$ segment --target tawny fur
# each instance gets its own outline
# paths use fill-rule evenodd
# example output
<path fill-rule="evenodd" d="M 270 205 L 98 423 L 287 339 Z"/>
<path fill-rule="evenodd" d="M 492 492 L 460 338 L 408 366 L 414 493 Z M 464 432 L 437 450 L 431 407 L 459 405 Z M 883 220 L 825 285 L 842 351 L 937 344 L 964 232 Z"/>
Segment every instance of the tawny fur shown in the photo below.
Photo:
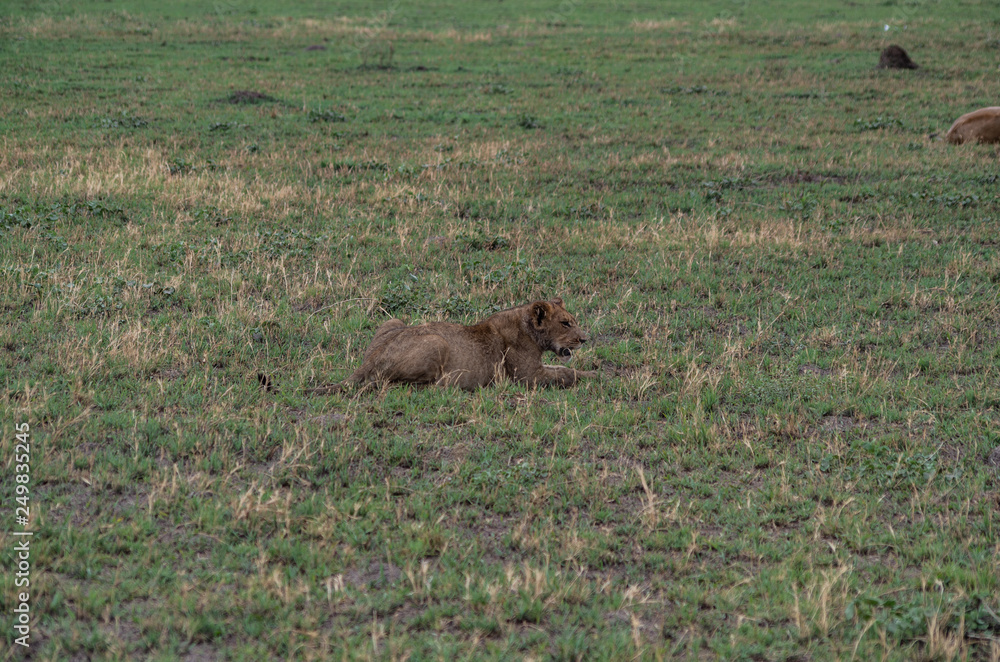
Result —
<path fill-rule="evenodd" d="M 512 380 L 532 386 L 572 386 L 582 377 L 596 377 L 597 372 L 576 370 L 568 367 L 544 365 L 541 359 L 546 350 L 565 358 L 586 341 L 587 337 L 572 315 L 564 309 L 561 298 L 538 301 L 499 312 L 479 323 L 471 326 L 440 322 L 409 326 L 397 319 L 389 320 L 380 326 L 366 352 L 361 366 L 343 383 L 357 385 L 372 382 L 395 382 L 421 384 L 456 385 L 465 390 L 489 385 L 502 375 Z"/>
<path fill-rule="evenodd" d="M 951 143 L 958 144 L 969 142 L 995 143 L 1000 142 L 1000 107 L 994 106 L 980 109 L 963 115 L 956 120 L 946 134 L 946 140 Z"/>

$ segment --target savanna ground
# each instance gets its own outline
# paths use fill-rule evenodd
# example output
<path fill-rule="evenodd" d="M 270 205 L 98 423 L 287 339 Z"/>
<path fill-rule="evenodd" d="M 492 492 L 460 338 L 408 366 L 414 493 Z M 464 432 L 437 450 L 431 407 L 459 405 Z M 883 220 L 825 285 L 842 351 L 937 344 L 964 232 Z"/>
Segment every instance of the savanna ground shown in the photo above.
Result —
<path fill-rule="evenodd" d="M 269 4 L 15 1 L 0 12 L 0 406 L 3 458 L 2 610 L 8 654 L 36 659 L 660 659 L 831 660 L 1000 659 L 1000 478 L 988 458 L 1000 444 L 1000 213 L 996 146 L 948 146 L 937 137 L 963 112 L 997 103 L 1000 10 L 995 3 L 880 2 L 808 9 L 782 2 L 437 2 Z M 570 364 L 604 375 L 571 390 L 531 390 L 509 383 L 476 392 L 404 386 L 317 397 L 305 390 L 349 375 L 378 324 L 388 319 L 474 321 L 497 309 L 559 295 L 593 337 Z M 14 425 L 31 428 L 32 648 L 14 647 Z M 922 68 L 915 71 L 874 70 L 880 49 L 900 42 Z"/>

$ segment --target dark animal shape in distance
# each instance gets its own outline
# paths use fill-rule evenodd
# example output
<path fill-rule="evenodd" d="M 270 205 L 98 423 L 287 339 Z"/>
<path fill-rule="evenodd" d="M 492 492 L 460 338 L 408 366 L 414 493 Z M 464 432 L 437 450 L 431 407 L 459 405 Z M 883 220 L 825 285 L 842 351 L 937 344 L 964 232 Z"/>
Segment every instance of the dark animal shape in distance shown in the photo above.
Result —
<path fill-rule="evenodd" d="M 917 69 L 918 65 L 914 63 L 903 48 L 894 44 L 885 48 L 881 53 L 879 62 L 876 68 L 883 69 Z"/>
<path fill-rule="evenodd" d="M 946 134 L 946 138 L 949 143 L 958 144 L 967 142 L 995 143 L 1000 142 L 1000 106 L 982 108 L 963 115 L 956 120 Z"/>
<path fill-rule="evenodd" d="M 389 320 L 380 326 L 366 352 L 361 366 L 343 384 L 356 384 L 391 382 L 421 384 L 456 385 L 467 390 L 486 386 L 503 377 L 532 386 L 574 386 L 581 377 L 597 377 L 597 372 L 576 370 L 568 367 L 544 365 L 541 360 L 543 352 L 550 351 L 567 360 L 588 338 L 574 318 L 564 307 L 560 297 L 546 301 L 537 301 L 496 313 L 480 323 L 470 326 L 441 322 L 408 326 L 398 319 Z"/>

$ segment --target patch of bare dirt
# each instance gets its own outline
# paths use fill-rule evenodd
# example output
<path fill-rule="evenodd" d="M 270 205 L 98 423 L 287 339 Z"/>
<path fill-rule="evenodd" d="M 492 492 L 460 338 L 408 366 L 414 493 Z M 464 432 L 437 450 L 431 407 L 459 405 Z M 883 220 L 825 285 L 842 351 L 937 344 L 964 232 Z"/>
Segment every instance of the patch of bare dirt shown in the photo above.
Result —
<path fill-rule="evenodd" d="M 507 562 L 509 551 L 504 541 L 505 536 L 509 535 L 517 525 L 518 521 L 517 517 L 492 514 L 485 514 L 472 525 L 460 522 L 453 522 L 447 526 L 456 537 L 459 545 L 464 545 L 473 540 L 477 542 L 479 550 L 477 557 L 477 562 L 482 565 Z"/>
<path fill-rule="evenodd" d="M 186 652 L 182 655 L 180 659 L 186 662 L 213 662 L 222 658 L 222 656 L 219 650 L 207 644 L 196 644 L 188 648 Z"/>
<path fill-rule="evenodd" d="M 656 624 L 653 620 L 646 619 L 626 609 L 619 609 L 619 610 L 608 612 L 604 615 L 606 621 L 612 625 L 621 625 L 631 629 L 633 628 L 647 640 L 659 640 L 661 631 L 661 627 Z"/>
<path fill-rule="evenodd" d="M 139 497 L 137 491 L 130 494 L 112 496 L 111 492 L 104 488 L 95 488 L 85 483 L 81 474 L 77 479 L 65 481 L 52 487 L 46 486 L 38 490 L 39 497 L 50 504 L 48 515 L 52 524 L 58 526 L 68 524 L 75 527 L 82 527 L 90 525 L 96 520 L 110 516 L 119 516 L 131 511 L 135 506 Z"/>
<path fill-rule="evenodd" d="M 842 432 L 849 431 L 856 428 L 863 428 L 867 426 L 863 423 L 858 421 L 851 417 L 845 416 L 824 416 L 821 421 L 819 426 L 822 430 L 830 432 Z"/>
<path fill-rule="evenodd" d="M 440 461 L 442 470 L 446 470 L 457 467 L 464 463 L 470 452 L 470 448 L 463 444 L 452 444 L 445 446 L 439 446 L 429 452 L 428 459 L 434 459 Z"/>
<path fill-rule="evenodd" d="M 108 637 L 127 644 L 134 644 L 142 641 L 142 631 L 140 627 L 132 621 L 125 619 L 116 619 L 114 623 L 110 623 L 101 625 L 101 629 Z"/>
<path fill-rule="evenodd" d="M 344 414 L 336 413 L 328 413 L 312 417 L 311 420 L 325 426 L 336 426 L 346 421 L 348 417 Z"/>
<path fill-rule="evenodd" d="M 151 379 L 155 380 L 160 379 L 172 381 L 184 376 L 185 372 L 184 370 L 177 368 L 163 368 L 165 369 L 158 370 L 151 374 Z"/>
<path fill-rule="evenodd" d="M 343 574 L 345 584 L 361 589 L 368 588 L 383 588 L 400 580 L 403 575 L 401 569 L 392 564 L 379 561 L 373 561 L 364 569 L 352 569 Z"/>
<path fill-rule="evenodd" d="M 985 461 L 986 465 L 991 467 L 996 470 L 1000 471 L 1000 446 L 992 450 L 990 454 L 986 457 Z"/>
<path fill-rule="evenodd" d="M 937 457 L 944 462 L 951 463 L 957 462 L 962 457 L 962 450 L 960 447 L 946 443 L 941 445 L 937 452 Z"/>

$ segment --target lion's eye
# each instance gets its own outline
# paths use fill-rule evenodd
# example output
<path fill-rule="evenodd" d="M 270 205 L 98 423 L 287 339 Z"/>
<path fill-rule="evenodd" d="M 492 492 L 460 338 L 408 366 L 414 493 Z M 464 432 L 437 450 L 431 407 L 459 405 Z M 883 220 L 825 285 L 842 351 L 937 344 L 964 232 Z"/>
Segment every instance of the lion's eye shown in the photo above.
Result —
<path fill-rule="evenodd" d="M 563 321 L 562 324 L 563 326 L 568 328 L 571 327 L 571 323 L 567 321 Z"/>

